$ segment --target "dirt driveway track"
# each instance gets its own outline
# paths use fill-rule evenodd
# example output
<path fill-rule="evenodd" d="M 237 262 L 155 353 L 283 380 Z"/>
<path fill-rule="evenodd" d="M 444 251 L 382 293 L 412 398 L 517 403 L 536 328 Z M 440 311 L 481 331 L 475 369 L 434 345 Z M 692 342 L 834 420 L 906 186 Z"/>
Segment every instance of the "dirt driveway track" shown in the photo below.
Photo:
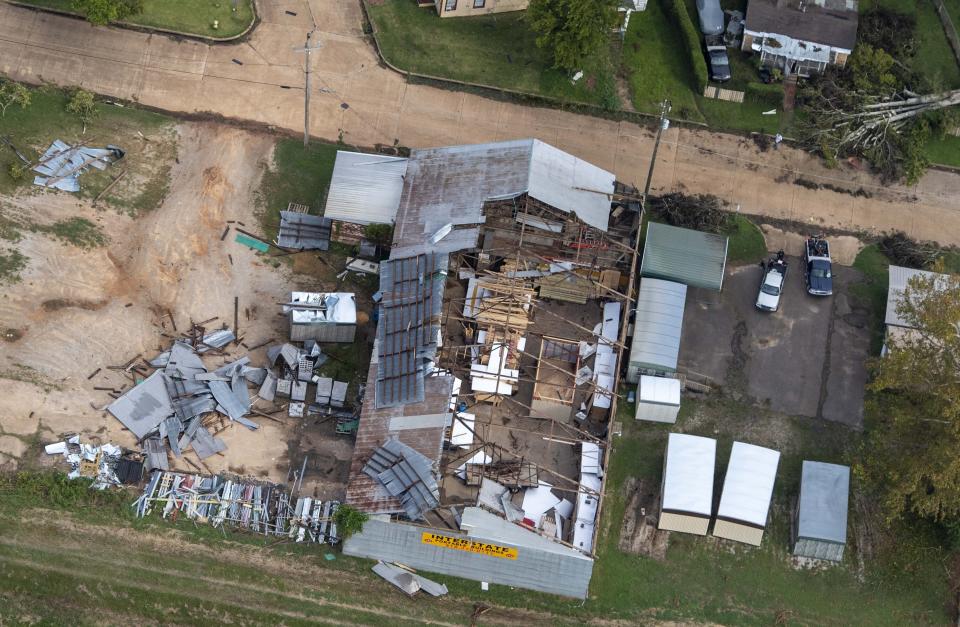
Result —
<path fill-rule="evenodd" d="M 313 135 L 335 141 L 342 130 L 344 142 L 362 147 L 380 143 L 420 147 L 537 137 L 616 173 L 619 179 L 642 186 L 652 145 L 652 131 L 635 124 L 491 100 L 479 96 L 406 83 L 402 76 L 380 65 L 370 41 L 363 33 L 360 0 L 272 0 L 257 3 L 263 20 L 246 42 L 216 46 L 114 28 L 95 28 L 83 22 L 0 3 L 0 72 L 19 80 L 81 86 L 101 94 L 131 100 L 173 112 L 215 112 L 232 119 L 253 121 L 291 130 L 302 129 L 303 90 L 302 54 L 294 52 L 314 24 L 323 47 L 314 57 L 316 91 L 312 103 Z M 831 171 L 803 152 L 787 148 L 761 153 L 750 140 L 737 136 L 675 127 L 666 133 L 654 177 L 654 189 L 717 194 L 747 213 L 852 230 L 902 230 L 914 237 L 960 245 L 960 174 L 932 170 L 916 187 L 882 188 L 874 177 L 846 165 Z M 859 195 L 792 184 L 798 178 L 840 189 L 867 192 Z"/>

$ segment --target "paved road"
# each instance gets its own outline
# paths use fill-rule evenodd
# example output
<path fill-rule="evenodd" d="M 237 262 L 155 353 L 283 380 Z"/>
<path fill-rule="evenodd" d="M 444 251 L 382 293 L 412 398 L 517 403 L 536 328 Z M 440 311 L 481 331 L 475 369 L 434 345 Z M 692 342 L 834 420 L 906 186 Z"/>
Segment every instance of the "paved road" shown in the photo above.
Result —
<path fill-rule="evenodd" d="M 359 0 L 274 0 L 259 3 L 262 22 L 246 43 L 210 45 L 112 28 L 96 28 L 78 21 L 3 4 L 0 0 L 0 72 L 19 80 L 80 86 L 104 94 L 175 112 L 210 112 L 293 130 L 303 129 L 303 55 L 292 50 L 304 43 L 306 33 L 315 23 L 323 49 L 314 56 L 315 91 L 311 110 L 313 135 L 335 141 L 342 131 L 345 143 L 365 146 L 382 143 L 419 147 L 537 137 L 616 173 L 619 179 L 643 185 L 652 146 L 652 131 L 638 125 L 501 102 L 472 95 L 406 83 L 402 76 L 379 65 L 371 43 L 363 34 Z M 761 154 L 751 142 L 735 135 L 673 128 L 664 135 L 653 184 L 654 189 L 716 194 L 741 207 L 742 212 L 854 230 L 902 230 L 916 237 L 960 245 L 960 175 L 933 171 L 916 187 L 882 188 L 876 179 L 849 166 L 830 171 L 805 153 L 787 148 Z M 791 184 L 798 176 L 817 183 L 869 193 L 861 196 Z"/>

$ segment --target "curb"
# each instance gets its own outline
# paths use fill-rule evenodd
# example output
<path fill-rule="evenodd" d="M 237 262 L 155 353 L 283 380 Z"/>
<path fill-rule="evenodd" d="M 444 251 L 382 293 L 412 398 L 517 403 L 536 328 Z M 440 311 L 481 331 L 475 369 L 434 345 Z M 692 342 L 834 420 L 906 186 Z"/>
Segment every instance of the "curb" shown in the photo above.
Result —
<path fill-rule="evenodd" d="M 252 0 L 251 5 L 253 16 L 253 20 L 242 32 L 232 36 L 222 38 L 218 38 L 157 27 L 148 26 L 122 21 L 112 22 L 106 26 L 139 32 L 169 36 L 174 38 L 191 40 L 212 45 L 228 43 L 234 43 L 248 36 L 260 22 L 260 18 L 257 6 L 257 0 Z M 41 6 L 15 0 L 1 0 L 10 5 L 42 13 L 46 13 L 79 20 L 86 22 L 85 16 L 75 12 Z"/>
<path fill-rule="evenodd" d="M 438 83 L 435 87 L 463 92 L 463 88 L 481 91 L 480 95 L 501 101 L 506 100 L 520 104 L 539 106 L 616 121 L 627 121 L 645 125 L 658 122 L 659 116 L 655 114 L 621 109 L 609 111 L 590 103 L 561 100 L 553 97 L 479 83 L 465 81 L 404 70 L 391 63 L 383 53 L 378 37 L 376 24 L 370 17 L 368 9 L 368 0 L 359 0 L 365 22 L 369 25 L 375 51 L 379 59 L 386 67 L 410 80 Z M 671 118 L 671 124 L 685 125 L 698 128 L 711 129 L 707 124 L 678 118 Z"/>

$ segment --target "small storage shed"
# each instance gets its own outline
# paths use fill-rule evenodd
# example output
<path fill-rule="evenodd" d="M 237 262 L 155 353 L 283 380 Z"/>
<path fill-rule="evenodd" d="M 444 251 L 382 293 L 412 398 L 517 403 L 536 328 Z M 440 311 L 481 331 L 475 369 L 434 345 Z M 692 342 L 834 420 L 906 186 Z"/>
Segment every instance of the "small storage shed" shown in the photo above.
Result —
<path fill-rule="evenodd" d="M 842 561 L 846 538 L 850 471 L 847 466 L 805 460 L 802 467 L 801 490 L 796 514 L 794 555 L 825 560 Z"/>
<path fill-rule="evenodd" d="M 724 481 L 722 494 L 712 535 L 758 546 L 761 542 L 767 519 L 780 456 L 778 451 L 741 442 L 734 442 Z"/>
<path fill-rule="evenodd" d="M 640 379 L 637 392 L 636 419 L 665 423 L 675 423 L 680 409 L 681 393 L 681 382 L 677 379 L 642 375 Z"/>
<path fill-rule="evenodd" d="M 284 313 L 288 314 L 290 321 L 290 340 L 295 341 L 314 340 L 318 342 L 329 342 L 348 343 L 354 341 L 356 331 L 357 317 L 355 298 L 354 293 L 332 293 L 292 292 L 290 301 L 284 305 Z"/>
<path fill-rule="evenodd" d="M 724 275 L 728 238 L 724 236 L 652 222 L 648 222 L 641 268 L 641 276 L 655 278 L 682 283 L 688 286 L 717 290 L 721 289 Z"/>
<path fill-rule="evenodd" d="M 716 439 L 684 434 L 670 433 L 665 457 L 661 496 L 661 510 L 658 525 L 659 529 L 703 535 L 707 534 L 712 511 Z"/>
<path fill-rule="evenodd" d="M 637 298 L 635 319 L 627 373 L 627 382 L 638 383 L 641 370 L 650 370 L 664 372 L 676 372 L 687 289 L 685 284 L 651 278 L 641 279 Z"/>

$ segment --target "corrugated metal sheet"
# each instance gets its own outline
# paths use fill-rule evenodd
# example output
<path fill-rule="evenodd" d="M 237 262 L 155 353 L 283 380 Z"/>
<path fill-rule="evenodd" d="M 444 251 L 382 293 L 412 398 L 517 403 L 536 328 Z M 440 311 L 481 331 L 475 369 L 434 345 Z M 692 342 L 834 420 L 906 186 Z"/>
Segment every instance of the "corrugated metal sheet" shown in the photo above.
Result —
<path fill-rule="evenodd" d="M 425 513 L 439 506 L 439 488 L 436 477 L 433 472 L 431 460 L 393 437 L 372 453 L 371 457 L 363 467 L 362 472 L 382 485 L 390 495 L 398 499 L 408 518 L 412 520 L 422 520 Z"/>
<path fill-rule="evenodd" d="M 797 521 L 797 535 L 799 539 L 837 543 L 843 545 L 846 541 L 849 483 L 850 472 L 849 467 L 840 465 L 811 461 L 803 461 L 801 484 Z"/>
<path fill-rule="evenodd" d="M 297 212 L 281 211 L 277 243 L 281 247 L 302 250 L 329 250 L 332 226 L 332 219 L 328 217 L 315 216 Z"/>
<path fill-rule="evenodd" d="M 615 176 L 611 173 L 538 140 L 533 140 L 528 191 L 529 195 L 564 212 L 575 213 L 580 220 L 602 231 L 607 231 L 611 204 L 611 195 L 614 190 Z"/>
<path fill-rule="evenodd" d="M 594 561 L 580 552 L 547 539 L 478 508 L 465 508 L 463 522 L 465 527 L 470 525 L 470 530 L 464 533 L 443 529 L 434 529 L 375 519 L 368 521 L 362 532 L 355 534 L 345 541 L 343 551 L 348 555 L 398 562 L 420 570 L 582 599 L 586 598 Z M 421 535 L 425 532 L 484 542 L 517 549 L 517 559 L 510 559 L 423 543 Z"/>
<path fill-rule="evenodd" d="M 380 290 L 382 294 L 380 319 L 377 328 L 377 352 L 376 403 L 378 408 L 424 400 L 423 381 L 425 366 L 434 359 L 447 270 L 448 259 L 446 255 L 423 254 L 413 257 L 388 260 L 381 265 Z"/>
<path fill-rule="evenodd" d="M 325 206 L 324 217 L 362 224 L 381 223 L 392 224 L 395 220 L 400 202 L 408 159 L 383 155 L 338 151 Z"/>
<path fill-rule="evenodd" d="M 641 369 L 671 372 L 676 371 L 681 339 L 683 318 L 687 288 L 684 284 L 652 278 L 641 279 L 637 298 L 633 337 L 629 357 L 627 380 L 632 383 L 638 383 Z"/>
<path fill-rule="evenodd" d="M 718 290 L 722 287 L 726 258 L 728 237 L 651 222 L 647 226 L 647 232 L 641 266 L 641 276 L 657 278 L 682 283 L 688 286 Z"/>
<path fill-rule="evenodd" d="M 910 279 L 918 276 L 944 283 L 950 280 L 948 275 L 891 265 L 888 270 L 889 274 L 888 291 L 885 320 L 885 324 L 901 327 L 910 327 L 911 325 L 898 314 L 897 309 L 904 295 L 904 291 L 907 287 Z"/>

